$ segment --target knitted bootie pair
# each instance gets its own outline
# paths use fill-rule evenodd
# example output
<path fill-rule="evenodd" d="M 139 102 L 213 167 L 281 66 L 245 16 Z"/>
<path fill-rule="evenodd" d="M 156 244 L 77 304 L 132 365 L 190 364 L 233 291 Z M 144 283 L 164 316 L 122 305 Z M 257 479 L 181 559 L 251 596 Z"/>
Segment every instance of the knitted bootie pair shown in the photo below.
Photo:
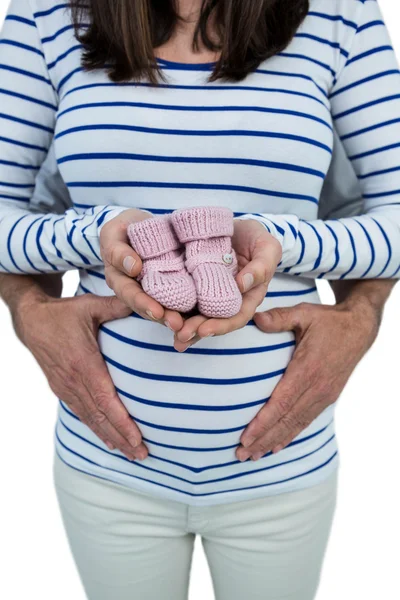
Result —
<path fill-rule="evenodd" d="M 128 233 L 132 246 L 143 261 L 143 268 L 138 278 L 145 292 L 167 308 L 184 313 L 191 311 L 197 304 L 199 312 L 207 317 L 228 318 L 238 314 L 242 303 L 242 296 L 235 280 L 238 269 L 236 256 L 231 243 L 233 232 L 233 214 L 230 209 L 221 207 L 197 207 L 186 209 L 180 209 L 170 214 L 148 219 L 129 225 Z"/>

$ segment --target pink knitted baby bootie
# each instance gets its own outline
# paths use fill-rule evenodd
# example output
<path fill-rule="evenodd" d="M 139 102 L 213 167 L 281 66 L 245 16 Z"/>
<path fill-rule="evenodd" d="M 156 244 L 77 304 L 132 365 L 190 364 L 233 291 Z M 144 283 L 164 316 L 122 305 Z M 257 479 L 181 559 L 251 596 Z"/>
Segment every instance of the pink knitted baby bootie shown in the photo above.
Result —
<path fill-rule="evenodd" d="M 191 275 L 186 271 L 184 261 L 184 253 L 172 227 L 170 215 L 146 219 L 139 222 L 130 224 L 128 228 L 128 235 L 133 248 L 143 261 L 143 268 L 137 280 L 141 282 L 143 290 L 150 296 L 166 308 L 184 313 L 193 309 L 197 301 L 196 289 Z"/>
<path fill-rule="evenodd" d="M 233 234 L 233 213 L 229 208 L 219 207 L 198 207 L 187 209 L 181 209 L 172 213 L 172 224 L 181 243 L 185 244 L 186 252 L 186 268 L 193 276 L 197 292 L 198 310 L 207 317 L 222 318 L 228 318 L 237 314 L 241 308 L 242 296 L 234 278 L 238 271 L 236 255 L 231 244 L 231 238 Z"/>

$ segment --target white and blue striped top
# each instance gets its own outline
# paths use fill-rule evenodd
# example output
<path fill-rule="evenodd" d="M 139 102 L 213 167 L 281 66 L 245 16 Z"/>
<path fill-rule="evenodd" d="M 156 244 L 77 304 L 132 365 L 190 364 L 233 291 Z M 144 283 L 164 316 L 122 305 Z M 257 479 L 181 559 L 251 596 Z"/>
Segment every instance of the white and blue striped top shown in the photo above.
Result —
<path fill-rule="evenodd" d="M 114 85 L 102 70 L 89 74 L 80 68 L 81 48 L 73 33 L 68 6 L 47 0 L 13 0 L 0 38 L 0 271 L 16 273 L 48 273 L 80 268 L 80 293 L 112 294 L 105 282 L 99 252 L 99 228 L 126 207 L 144 208 L 158 214 L 185 206 L 212 205 L 230 206 L 239 218 L 258 218 L 283 244 L 283 258 L 260 310 L 307 301 L 319 303 L 315 278 L 400 278 L 400 72 L 376 0 L 311 0 L 310 12 L 285 51 L 267 61 L 241 83 L 208 82 L 212 64 L 189 65 L 159 61 L 168 82 L 156 87 L 145 82 Z M 328 408 L 290 446 L 277 455 L 266 455 L 261 461 L 241 463 L 234 458 L 241 432 L 272 394 L 294 352 L 294 336 L 290 333 L 266 335 L 251 322 L 239 332 L 203 341 L 183 354 L 174 352 L 170 330 L 134 315 L 102 326 L 98 341 L 121 400 L 141 429 L 151 455 L 143 462 L 130 462 L 117 451 L 111 452 L 61 401 L 56 434 L 57 451 L 62 460 L 76 469 L 146 492 L 190 504 L 203 505 L 243 500 L 303 488 L 320 482 L 336 468 L 338 462 L 332 407 Z M 318 220 L 319 198 L 332 156 L 334 132 L 338 135 L 358 177 L 363 197 L 363 216 Z M 49 151 L 53 147 L 62 179 L 67 186 L 73 205 L 62 214 L 38 214 L 33 201 L 37 176 Z"/>

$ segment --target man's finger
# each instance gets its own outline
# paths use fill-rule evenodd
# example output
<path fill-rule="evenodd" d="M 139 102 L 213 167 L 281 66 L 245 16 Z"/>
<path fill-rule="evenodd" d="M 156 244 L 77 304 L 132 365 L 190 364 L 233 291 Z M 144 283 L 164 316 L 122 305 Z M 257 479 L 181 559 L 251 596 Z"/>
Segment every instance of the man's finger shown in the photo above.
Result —
<path fill-rule="evenodd" d="M 307 374 L 303 360 L 297 358 L 295 353 L 282 378 L 274 390 L 271 397 L 244 431 L 241 437 L 241 444 L 246 448 L 250 447 L 260 436 L 264 435 L 271 429 L 286 415 L 291 411 L 293 407 L 301 398 L 311 385 L 310 378 L 310 374 Z"/>
<path fill-rule="evenodd" d="M 300 304 L 294 307 L 287 307 L 277 308 L 257 313 L 254 317 L 254 321 L 259 329 L 266 333 L 278 333 L 290 331 L 295 331 L 301 327 L 305 327 L 308 322 L 305 305 Z"/>
<path fill-rule="evenodd" d="M 122 438 L 107 419 L 102 416 L 96 416 L 95 408 L 91 400 L 88 392 L 84 387 L 73 393 L 69 390 L 67 394 L 57 394 L 79 419 L 83 423 L 88 426 L 95 435 L 106 444 L 108 448 L 113 449 L 117 448 L 131 461 L 135 460 L 137 452 L 139 448 L 133 449 L 126 440 Z"/>
<path fill-rule="evenodd" d="M 258 460 L 262 457 L 271 452 L 276 448 L 282 449 L 285 442 L 289 443 L 295 439 L 298 435 L 308 427 L 320 412 L 318 408 L 319 402 L 315 401 L 311 394 L 306 394 L 293 410 L 286 415 L 272 428 L 264 435 L 258 439 L 249 448 L 238 448 L 237 453 L 239 460 L 246 460 L 250 457 L 254 460 Z"/>
<path fill-rule="evenodd" d="M 141 433 L 118 396 L 102 357 L 99 353 L 98 356 L 91 356 L 90 365 L 90 370 L 86 371 L 83 381 L 86 389 L 90 395 L 91 403 L 86 409 L 89 414 L 95 413 L 100 421 L 102 413 L 105 417 L 132 448 L 135 449 L 139 446 L 142 440 Z"/>
<path fill-rule="evenodd" d="M 101 324 L 114 320 L 124 318 L 130 315 L 132 311 L 127 305 L 122 302 L 115 296 L 107 296 L 103 297 L 92 295 L 90 295 L 90 302 L 88 302 L 88 307 L 89 305 L 91 315 Z"/>

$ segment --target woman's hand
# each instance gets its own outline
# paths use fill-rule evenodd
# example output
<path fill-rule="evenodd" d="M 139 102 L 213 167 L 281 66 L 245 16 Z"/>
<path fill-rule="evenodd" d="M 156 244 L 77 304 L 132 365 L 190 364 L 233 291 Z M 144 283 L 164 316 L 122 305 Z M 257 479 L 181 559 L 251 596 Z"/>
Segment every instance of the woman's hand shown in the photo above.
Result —
<path fill-rule="evenodd" d="M 356 366 L 375 340 L 378 331 L 383 305 L 377 307 L 361 296 L 355 301 L 346 301 L 335 306 L 323 306 L 304 303 L 292 308 L 281 308 L 257 314 L 254 319 L 258 327 L 266 333 L 275 333 L 294 330 L 298 345 L 283 377 L 275 389 L 269 401 L 260 411 L 241 436 L 241 445 L 237 451 L 238 460 L 244 461 L 250 458 L 257 460 L 269 452 L 278 452 L 287 446 L 318 416 L 330 405 L 336 402 Z"/>
<path fill-rule="evenodd" d="M 239 270 L 236 280 L 243 294 L 243 302 L 240 312 L 234 317 L 227 319 L 210 319 L 201 315 L 188 318 L 181 329 L 176 333 L 174 346 L 176 350 L 183 352 L 201 339 L 212 336 L 223 335 L 243 327 L 252 319 L 258 306 L 263 302 L 270 282 L 282 257 L 282 250 L 281 245 L 266 229 L 262 224 L 255 220 L 235 220 L 235 226 L 232 244 L 237 254 Z"/>
<path fill-rule="evenodd" d="M 20 339 L 33 354 L 44 373 L 53 392 L 112 450 L 117 449 L 124 453 L 130 460 L 145 458 L 148 453 L 139 430 L 119 398 L 99 349 L 97 339 L 98 328 L 102 323 L 127 316 L 132 312 L 115 297 L 99 297 L 88 294 L 84 296 L 67 299 L 54 299 L 44 295 L 40 297 L 29 297 L 21 301 L 12 312 L 15 329 Z"/>
<path fill-rule="evenodd" d="M 120 300 L 134 312 L 148 320 L 157 321 L 167 326 L 174 331 L 179 331 L 183 325 L 183 318 L 178 312 L 166 309 L 160 304 L 144 292 L 140 284 L 133 279 L 138 276 L 142 268 L 142 263 L 140 258 L 132 248 L 128 240 L 127 229 L 130 223 L 141 221 L 148 218 L 152 218 L 152 214 L 136 209 L 128 209 L 106 223 L 101 229 L 100 238 L 101 257 L 104 261 L 106 282 Z"/>

